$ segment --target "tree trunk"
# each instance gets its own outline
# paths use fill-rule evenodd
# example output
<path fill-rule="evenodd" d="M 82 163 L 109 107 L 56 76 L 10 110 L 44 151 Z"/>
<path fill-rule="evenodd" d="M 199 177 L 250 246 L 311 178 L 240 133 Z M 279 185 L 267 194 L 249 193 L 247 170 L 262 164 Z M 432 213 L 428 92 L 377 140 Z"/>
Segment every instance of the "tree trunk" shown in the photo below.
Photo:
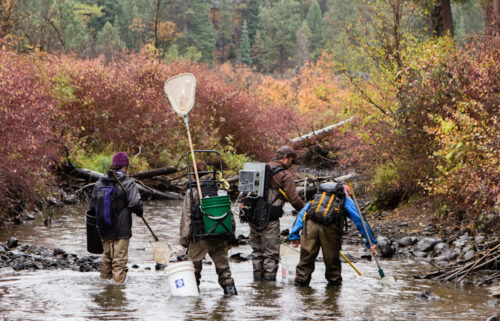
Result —
<path fill-rule="evenodd" d="M 449 32 L 450 36 L 454 35 L 453 23 L 451 5 L 451 1 L 449 0 L 441 0 L 441 16 L 443 27 L 443 35 Z"/>
<path fill-rule="evenodd" d="M 491 37 L 492 42 L 496 43 L 497 46 L 500 46 L 500 0 L 489 0 L 485 7 L 485 34 L 487 37 Z"/>
<path fill-rule="evenodd" d="M 432 15 L 432 22 L 433 26 L 434 34 L 440 37 L 445 35 L 448 31 L 451 36 L 454 35 L 452 14 L 451 7 L 451 0 L 440 0 L 439 3 L 435 6 L 434 11 Z"/>

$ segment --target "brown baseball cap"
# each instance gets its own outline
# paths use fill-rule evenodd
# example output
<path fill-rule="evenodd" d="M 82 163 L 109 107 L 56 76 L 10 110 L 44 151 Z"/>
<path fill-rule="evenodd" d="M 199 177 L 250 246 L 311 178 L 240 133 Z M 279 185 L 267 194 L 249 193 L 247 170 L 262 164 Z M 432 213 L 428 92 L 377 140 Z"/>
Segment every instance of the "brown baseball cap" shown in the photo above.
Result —
<path fill-rule="evenodd" d="M 286 146 L 281 146 L 277 151 L 275 157 L 275 159 L 282 159 L 286 157 L 292 157 L 293 159 L 293 163 L 296 163 L 297 156 L 298 156 L 296 152 L 293 148 L 290 147 L 285 145 Z"/>

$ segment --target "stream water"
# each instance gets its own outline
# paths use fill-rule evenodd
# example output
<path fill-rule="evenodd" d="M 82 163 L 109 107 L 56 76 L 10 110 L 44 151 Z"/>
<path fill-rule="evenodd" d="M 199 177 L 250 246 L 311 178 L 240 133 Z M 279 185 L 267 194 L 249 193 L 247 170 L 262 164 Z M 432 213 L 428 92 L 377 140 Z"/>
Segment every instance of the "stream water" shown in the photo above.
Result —
<path fill-rule="evenodd" d="M 328 288 L 324 279 L 324 264 L 317 262 L 310 288 L 299 288 L 278 281 L 274 283 L 253 282 L 251 261 L 230 264 L 239 295 L 234 297 L 225 297 L 218 283 L 213 265 L 204 265 L 199 297 L 180 298 L 171 296 L 163 271 L 155 271 L 149 244 L 151 237 L 143 223 L 134 216 L 133 234 L 129 251 L 129 274 L 126 283 L 120 285 L 100 279 L 98 272 L 85 273 L 65 270 L 52 270 L 29 272 L 0 271 L 0 315 L 3 320 L 483 320 L 498 312 L 498 301 L 489 297 L 486 290 L 479 288 L 456 288 L 452 285 L 438 286 L 431 281 L 413 278 L 433 268 L 426 263 L 409 260 L 381 260 L 386 274 L 396 277 L 397 283 L 393 286 L 386 286 L 380 283 L 375 263 L 361 260 L 354 264 L 364 273 L 360 278 L 347 264 L 343 264 L 343 285 L 339 288 Z M 0 241 L 4 242 L 11 236 L 17 237 L 22 244 L 35 244 L 50 248 L 61 248 L 68 252 L 82 256 L 89 255 L 86 251 L 84 207 L 78 206 L 67 206 L 54 213 L 52 227 L 44 227 L 42 216 L 21 226 L 9 226 L 0 230 Z M 146 202 L 145 216 L 161 240 L 174 244 L 177 238 L 181 203 L 177 202 Z M 346 245 L 343 251 L 358 257 L 363 253 L 363 248 Z M 230 250 L 230 254 L 241 252 L 244 257 L 251 252 L 250 246 L 241 246 Z M 248 235 L 249 231 L 247 224 L 238 224 L 236 234 Z M 291 227 L 293 217 L 285 216 L 282 220 L 282 229 Z M 418 295 L 425 290 L 432 291 L 431 299 L 425 299 Z"/>

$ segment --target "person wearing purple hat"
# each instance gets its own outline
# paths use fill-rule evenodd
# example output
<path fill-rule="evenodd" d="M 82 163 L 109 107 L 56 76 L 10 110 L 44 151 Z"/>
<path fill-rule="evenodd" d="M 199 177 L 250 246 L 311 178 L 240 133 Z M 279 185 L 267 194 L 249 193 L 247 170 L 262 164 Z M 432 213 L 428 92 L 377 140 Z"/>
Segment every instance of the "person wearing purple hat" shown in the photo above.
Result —
<path fill-rule="evenodd" d="M 287 201 L 298 211 L 304 207 L 304 202 L 297 193 L 293 174 L 288 169 L 296 162 L 297 154 L 290 146 L 283 146 L 278 149 L 274 158 L 269 163 L 271 171 L 271 182 L 269 187 L 267 203 L 270 208 L 270 211 L 267 223 L 264 228 L 255 226 L 250 220 L 250 229 L 249 242 L 253 250 L 252 254 L 253 272 L 254 280 L 259 281 L 259 280 L 272 281 L 276 280 L 276 273 L 278 268 L 279 258 L 280 236 L 280 224 L 279 220 L 283 214 L 283 205 Z M 257 212 L 261 217 L 265 213 Z"/>
<path fill-rule="evenodd" d="M 103 250 L 103 256 L 101 266 L 101 277 L 105 279 L 112 279 L 118 283 L 123 283 L 127 277 L 128 250 L 130 239 L 132 235 L 132 220 L 131 213 L 135 213 L 140 218 L 143 214 L 143 204 L 137 187 L 135 181 L 126 174 L 129 164 L 129 159 L 127 153 L 123 152 L 118 152 L 113 155 L 111 167 L 107 174 L 102 177 L 95 185 L 91 195 L 90 206 L 89 212 L 96 217 L 97 227 L 99 235 L 102 240 Z"/>

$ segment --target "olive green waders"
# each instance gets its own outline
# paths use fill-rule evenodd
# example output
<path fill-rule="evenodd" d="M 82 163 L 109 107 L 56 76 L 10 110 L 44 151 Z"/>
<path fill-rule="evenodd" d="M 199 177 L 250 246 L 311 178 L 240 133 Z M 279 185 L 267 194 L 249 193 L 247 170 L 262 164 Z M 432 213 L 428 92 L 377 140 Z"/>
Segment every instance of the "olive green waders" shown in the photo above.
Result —
<path fill-rule="evenodd" d="M 128 270 L 127 266 L 128 258 L 128 250 L 130 238 L 125 239 L 112 240 L 102 239 L 103 247 L 103 256 L 101 266 L 101 277 L 107 279 L 112 279 L 118 283 L 123 283 L 126 278 Z"/>
<path fill-rule="evenodd" d="M 309 285 L 312 274 L 315 268 L 315 261 L 321 248 L 326 269 L 325 273 L 325 277 L 330 285 L 336 285 L 341 284 L 342 280 L 341 273 L 341 265 L 339 257 L 339 253 L 341 249 L 342 238 L 341 233 L 335 224 L 323 225 L 315 222 L 311 220 L 307 220 L 302 231 L 300 242 L 301 244 L 300 261 L 296 269 L 296 278 L 295 280 L 297 285 Z"/>
<path fill-rule="evenodd" d="M 276 279 L 276 273 L 278 268 L 279 260 L 280 234 L 280 224 L 279 220 L 268 221 L 267 226 L 261 231 L 257 231 L 250 225 L 251 229 L 249 237 L 249 242 L 253 250 L 252 255 L 253 270 L 254 280 L 263 280 L 261 279 L 272 281 Z"/>
<path fill-rule="evenodd" d="M 208 253 L 214 263 L 218 277 L 218 281 L 221 287 L 225 288 L 228 285 L 234 285 L 234 281 L 231 274 L 228 258 L 228 247 L 227 240 L 214 238 L 215 239 L 202 239 L 195 242 L 191 241 L 188 248 L 188 258 L 194 263 L 196 281 L 199 286 L 200 282 L 202 267 L 202 261 Z"/>

